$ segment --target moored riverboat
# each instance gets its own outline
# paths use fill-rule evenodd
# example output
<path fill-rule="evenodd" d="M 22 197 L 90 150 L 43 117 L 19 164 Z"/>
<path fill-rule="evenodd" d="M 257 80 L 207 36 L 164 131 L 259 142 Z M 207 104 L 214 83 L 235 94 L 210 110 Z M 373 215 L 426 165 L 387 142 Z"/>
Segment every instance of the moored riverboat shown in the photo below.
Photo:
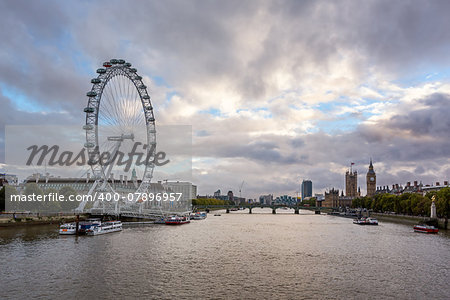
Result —
<path fill-rule="evenodd" d="M 75 235 L 76 233 L 76 223 L 66 223 L 61 225 L 60 224 L 59 234 L 64 235 Z"/>
<path fill-rule="evenodd" d="M 87 234 L 88 231 L 92 228 L 96 226 L 100 226 L 101 225 L 101 221 L 98 219 L 88 219 L 85 221 L 83 221 L 79 223 L 79 233 L 80 235 Z"/>
<path fill-rule="evenodd" d="M 416 225 L 413 227 L 414 231 L 415 232 L 426 233 L 433 234 L 438 233 L 439 229 L 433 226 L 425 225 Z"/>
<path fill-rule="evenodd" d="M 185 216 L 177 216 L 173 215 L 175 216 L 170 216 L 165 219 L 165 224 L 168 225 L 180 225 L 188 223 L 190 223 L 190 221 L 189 217 Z"/>
<path fill-rule="evenodd" d="M 95 225 L 89 228 L 86 232 L 87 235 L 99 235 L 108 233 L 117 232 L 122 230 L 122 222 L 120 221 L 105 221 L 107 222 L 103 222 L 100 224 Z"/>
<path fill-rule="evenodd" d="M 199 213 L 201 212 L 198 212 L 191 214 L 190 219 L 193 220 L 201 220 L 206 219 L 207 215 L 205 212 Z"/>

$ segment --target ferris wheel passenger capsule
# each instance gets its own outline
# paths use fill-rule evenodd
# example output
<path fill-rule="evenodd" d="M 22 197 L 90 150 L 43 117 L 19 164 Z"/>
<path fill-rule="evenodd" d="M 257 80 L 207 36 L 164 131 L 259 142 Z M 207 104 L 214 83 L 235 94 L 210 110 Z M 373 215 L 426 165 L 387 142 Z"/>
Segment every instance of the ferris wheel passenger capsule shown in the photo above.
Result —
<path fill-rule="evenodd" d="M 95 127 L 93 125 L 89 124 L 85 125 L 83 127 L 84 130 L 91 130 Z"/>
<path fill-rule="evenodd" d="M 123 65 L 126 67 L 131 67 L 132 64 L 128 62 L 127 62 Z"/>
<path fill-rule="evenodd" d="M 102 74 L 106 73 L 106 69 L 102 68 L 99 68 L 99 70 L 98 68 L 96 72 L 100 74 Z"/>
<path fill-rule="evenodd" d="M 118 62 L 118 60 L 116 59 L 111 59 L 110 62 L 112 64 L 117 64 Z"/>
<path fill-rule="evenodd" d="M 151 117 L 147 120 L 150 122 L 154 122 L 155 120 L 155 118 L 153 117 Z"/>
<path fill-rule="evenodd" d="M 125 62 L 126 61 L 122 59 L 118 59 L 118 64 L 124 64 Z"/>
<path fill-rule="evenodd" d="M 88 142 L 87 144 L 86 142 L 84 146 L 87 148 L 93 148 L 95 146 L 94 143 Z"/>
<path fill-rule="evenodd" d="M 152 105 L 146 107 L 147 112 L 148 111 L 150 111 L 154 108 L 151 106 Z"/>
<path fill-rule="evenodd" d="M 137 72 L 137 69 L 135 68 L 130 68 L 130 72 L 135 73 Z"/>
<path fill-rule="evenodd" d="M 93 97 L 97 96 L 97 93 L 94 91 L 90 91 L 85 94 L 89 97 Z"/>
<path fill-rule="evenodd" d="M 86 107 L 85 109 L 84 107 L 84 112 L 87 113 L 93 113 L 95 111 L 93 107 Z"/>
<path fill-rule="evenodd" d="M 146 89 L 147 88 L 146 85 L 143 84 L 138 87 L 141 89 Z"/>
<path fill-rule="evenodd" d="M 138 75 L 133 79 L 138 80 L 142 80 L 142 77 Z"/>
<path fill-rule="evenodd" d="M 98 78 L 93 78 L 92 80 L 91 78 L 91 83 L 96 84 L 102 83 L 100 82 L 102 81 Z"/>
<path fill-rule="evenodd" d="M 109 62 L 105 62 L 104 61 L 103 66 L 108 68 L 112 66 L 113 65 Z"/>

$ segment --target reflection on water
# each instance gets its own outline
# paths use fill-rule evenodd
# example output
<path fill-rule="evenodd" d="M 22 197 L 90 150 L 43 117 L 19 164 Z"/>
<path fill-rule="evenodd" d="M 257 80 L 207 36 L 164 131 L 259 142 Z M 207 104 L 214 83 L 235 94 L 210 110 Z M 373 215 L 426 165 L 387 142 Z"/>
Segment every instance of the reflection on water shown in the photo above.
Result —
<path fill-rule="evenodd" d="M 318 298 L 448 298 L 450 291 L 448 284 L 450 264 L 450 238 L 447 234 L 431 235 L 414 233 L 409 225 L 382 223 L 378 226 L 354 226 L 351 219 L 309 214 L 294 215 L 292 210 L 280 210 L 273 216 L 270 209 L 254 209 L 252 216 L 244 212 L 234 212 L 217 217 L 210 213 L 207 219 L 180 226 L 149 225 L 125 228 L 122 232 L 92 237 L 58 236 L 56 225 L 0 229 L 1 288 L 0 298 L 124 298 L 144 297 L 165 298 Z"/>

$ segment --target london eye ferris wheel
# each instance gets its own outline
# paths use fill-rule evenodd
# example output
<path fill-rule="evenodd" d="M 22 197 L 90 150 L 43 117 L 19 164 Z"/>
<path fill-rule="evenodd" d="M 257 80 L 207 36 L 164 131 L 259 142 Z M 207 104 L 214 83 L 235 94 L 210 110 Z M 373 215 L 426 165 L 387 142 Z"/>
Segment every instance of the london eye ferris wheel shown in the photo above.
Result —
<path fill-rule="evenodd" d="M 135 184 L 133 194 L 145 193 L 148 189 L 153 176 L 154 166 L 153 162 L 155 153 L 156 137 L 155 119 L 151 100 L 145 84 L 130 63 L 122 59 L 111 59 L 110 61 L 103 63 L 103 67 L 96 70 L 99 75 L 91 80 L 92 86 L 91 90 L 87 93 L 88 103 L 84 110 L 86 116 L 84 128 L 86 135 L 85 147 L 89 158 L 88 163 L 92 171 L 95 181 L 90 189 L 89 193 L 93 193 L 95 189 L 103 192 L 116 193 L 113 177 L 115 172 L 123 171 L 123 166 L 119 166 L 115 159 L 120 159 L 119 153 L 129 153 L 123 150 L 129 148 L 138 143 L 143 145 L 144 164 L 140 164 L 135 161 L 131 163 Z M 105 160 L 104 153 L 108 153 L 110 161 L 106 164 L 101 162 Z M 83 210 L 86 203 L 81 203 L 78 210 Z M 131 199 L 131 202 L 135 202 L 139 199 Z"/>

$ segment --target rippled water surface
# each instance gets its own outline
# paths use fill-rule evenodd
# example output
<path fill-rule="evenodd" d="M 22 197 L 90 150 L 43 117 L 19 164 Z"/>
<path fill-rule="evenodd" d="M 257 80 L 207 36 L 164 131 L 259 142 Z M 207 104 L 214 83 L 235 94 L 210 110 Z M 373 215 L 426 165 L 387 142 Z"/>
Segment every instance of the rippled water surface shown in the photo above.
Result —
<path fill-rule="evenodd" d="M 349 219 L 305 213 L 296 216 L 289 210 L 272 215 L 270 210 L 254 209 L 251 215 L 245 212 L 234 212 L 217 217 L 210 213 L 207 219 L 180 226 L 150 225 L 125 228 L 122 232 L 92 237 L 58 236 L 56 225 L 0 229 L 0 298 L 63 298 L 67 299 L 120 298 L 171 298 L 262 299 L 345 298 L 450 299 L 450 235 L 444 232 L 434 235 L 414 233 L 411 226 L 384 222 L 377 226 L 357 226 Z"/>

